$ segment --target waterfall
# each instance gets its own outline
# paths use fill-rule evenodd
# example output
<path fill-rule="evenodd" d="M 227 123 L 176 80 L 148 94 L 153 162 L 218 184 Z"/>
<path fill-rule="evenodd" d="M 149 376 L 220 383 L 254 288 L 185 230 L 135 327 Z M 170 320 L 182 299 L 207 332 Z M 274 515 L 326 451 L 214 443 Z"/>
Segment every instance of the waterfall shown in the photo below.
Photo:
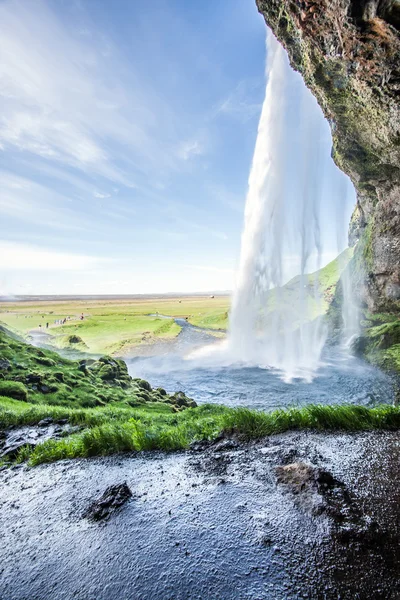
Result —
<path fill-rule="evenodd" d="M 306 102 L 301 102 L 297 123 L 302 139 L 302 156 L 293 156 L 288 144 L 293 131 L 293 119 L 287 119 L 286 88 L 292 73 L 286 53 L 272 34 L 267 32 L 267 83 L 250 174 L 245 209 L 245 218 L 237 280 L 232 302 L 228 343 L 232 355 L 238 361 L 257 364 L 279 369 L 288 382 L 297 376 L 310 381 L 318 365 L 326 337 L 326 331 L 321 319 L 312 318 L 312 312 L 320 302 L 318 281 L 311 282 L 305 271 L 312 256 L 319 268 L 321 261 L 321 247 L 319 214 L 322 174 L 319 170 L 319 157 L 320 123 L 307 108 Z M 283 300 L 280 289 L 284 283 L 285 263 L 290 256 L 298 259 L 300 275 L 293 282 L 293 303 Z M 291 180 L 287 180 L 287 173 L 291 173 Z"/>

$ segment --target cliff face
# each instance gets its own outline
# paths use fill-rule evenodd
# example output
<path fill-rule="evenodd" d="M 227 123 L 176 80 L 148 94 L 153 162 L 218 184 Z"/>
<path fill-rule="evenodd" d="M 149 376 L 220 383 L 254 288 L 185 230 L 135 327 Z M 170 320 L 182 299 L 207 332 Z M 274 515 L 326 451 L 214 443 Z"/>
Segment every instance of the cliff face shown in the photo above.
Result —
<path fill-rule="evenodd" d="M 259 11 L 263 14 L 267 23 L 287 50 L 292 66 L 301 73 L 307 85 L 316 97 L 331 125 L 333 140 L 332 155 L 338 166 L 351 177 L 357 191 L 357 204 L 350 226 L 349 234 L 352 242 L 360 238 L 354 258 L 354 272 L 361 300 L 374 312 L 398 310 L 400 306 L 400 18 L 400 0 L 256 0 Z"/>

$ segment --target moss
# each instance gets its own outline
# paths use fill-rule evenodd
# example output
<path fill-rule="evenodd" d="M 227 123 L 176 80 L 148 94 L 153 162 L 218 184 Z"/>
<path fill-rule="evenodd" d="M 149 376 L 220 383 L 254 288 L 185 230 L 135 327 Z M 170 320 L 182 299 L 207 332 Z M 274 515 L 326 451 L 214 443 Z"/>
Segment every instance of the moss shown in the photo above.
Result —
<path fill-rule="evenodd" d="M 26 387 L 21 382 L 13 381 L 0 381 L 0 396 L 4 396 L 18 400 L 23 401 L 28 401 L 28 392 Z"/>
<path fill-rule="evenodd" d="M 151 387 L 150 383 L 142 379 L 138 378 L 134 379 L 134 380 L 139 388 L 150 392 L 152 391 L 152 387 Z"/>
<path fill-rule="evenodd" d="M 75 361 L 62 358 L 52 351 L 42 350 L 16 340 L 9 335 L 5 330 L 0 328 L 0 359 L 7 367 L 6 374 L 7 380 L 2 381 L 12 380 L 11 385 L 19 383 L 26 389 L 24 383 L 28 386 L 29 403 L 36 404 L 44 403 L 54 406 L 93 407 L 116 402 L 151 402 L 156 401 L 161 405 L 165 405 L 160 395 L 153 392 L 150 384 L 141 379 L 134 382 L 129 375 L 126 363 L 120 359 L 114 359 L 108 356 L 101 357 L 98 361 L 90 359 Z M 138 399 L 138 390 L 142 393 Z M 21 399 L 26 398 L 24 393 Z"/>
<path fill-rule="evenodd" d="M 103 380 L 107 381 L 114 380 L 117 374 L 115 369 L 110 365 L 104 364 L 101 368 L 98 373 L 98 376 Z"/>
<path fill-rule="evenodd" d="M 49 367 L 54 367 L 56 364 L 56 362 L 51 358 L 44 356 L 40 356 L 35 358 L 36 362 L 41 365 Z"/>
<path fill-rule="evenodd" d="M 370 314 L 367 310 L 364 315 L 362 334 L 353 343 L 353 349 L 356 354 L 365 358 L 371 363 L 388 372 L 396 373 L 400 373 L 400 321 L 397 315 L 389 313 Z"/>

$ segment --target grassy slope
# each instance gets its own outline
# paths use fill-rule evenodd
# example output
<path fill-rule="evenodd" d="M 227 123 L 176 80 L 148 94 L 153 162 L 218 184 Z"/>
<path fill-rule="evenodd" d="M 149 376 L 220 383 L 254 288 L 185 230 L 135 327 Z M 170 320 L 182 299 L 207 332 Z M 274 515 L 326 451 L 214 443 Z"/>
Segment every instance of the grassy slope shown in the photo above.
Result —
<path fill-rule="evenodd" d="M 322 315 L 326 314 L 330 303 L 334 295 L 337 283 L 341 273 L 348 263 L 353 253 L 353 249 L 348 248 L 327 265 L 318 271 L 304 276 L 304 302 L 307 307 L 307 319 L 312 320 Z M 272 314 L 278 303 L 284 313 L 290 314 L 294 307 L 297 309 L 300 303 L 301 277 L 296 276 L 281 288 L 275 289 L 271 291 L 268 299 L 268 309 L 267 314 Z"/>
<path fill-rule="evenodd" d="M 172 411 L 173 397 L 158 390 L 152 390 L 148 383 L 133 379 L 129 376 L 125 362 L 104 356 L 97 361 L 90 361 L 86 364 L 64 358 L 54 352 L 37 348 L 9 336 L 6 331 L 0 328 L 0 395 L 27 401 L 32 405 L 41 405 L 64 406 L 70 408 L 86 408 L 103 407 L 117 403 L 124 407 L 136 407 L 146 402 L 159 402 L 167 405 Z"/>
<path fill-rule="evenodd" d="M 42 351 L 10 337 L 0 329 L 0 430 L 12 426 L 37 424 L 42 418 L 67 419 L 71 425 L 79 425 L 80 431 L 62 438 L 45 441 L 33 448 L 23 447 L 16 458 L 17 462 L 28 460 L 32 465 L 61 459 L 111 454 L 117 452 L 161 449 L 169 451 L 187 448 L 193 441 L 216 438 L 222 432 L 250 439 L 294 429 L 342 430 L 353 431 L 379 428 L 392 429 L 400 427 L 400 408 L 383 406 L 370 409 L 357 406 L 309 406 L 265 413 L 243 409 L 231 409 L 216 405 L 206 405 L 191 408 L 179 407 L 175 396 L 167 396 L 160 390 L 151 390 L 147 382 L 132 380 L 126 375 L 123 361 L 110 361 L 118 366 L 118 376 L 110 380 L 102 380 L 102 372 L 110 366 L 106 359 L 84 368 L 78 362 L 67 360 L 50 351 Z M 27 382 L 32 375 L 40 378 L 47 392 L 40 391 L 37 385 Z"/>

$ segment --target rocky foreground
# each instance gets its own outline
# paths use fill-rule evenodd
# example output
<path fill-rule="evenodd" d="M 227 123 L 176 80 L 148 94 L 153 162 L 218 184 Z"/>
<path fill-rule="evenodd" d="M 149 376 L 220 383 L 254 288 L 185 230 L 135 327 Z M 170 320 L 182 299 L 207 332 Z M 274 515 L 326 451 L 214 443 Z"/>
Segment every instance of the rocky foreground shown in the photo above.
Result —
<path fill-rule="evenodd" d="M 212 443 L 197 443 L 189 452 L 172 455 L 139 454 L 75 461 L 64 461 L 31 469 L 21 465 L 0 471 L 1 496 L 0 527 L 6 541 L 0 548 L 0 597 L 9 600 L 74 598 L 83 600 L 140 599 L 180 600 L 283 599 L 307 598 L 320 599 L 398 599 L 400 594 L 400 483 L 399 479 L 400 433 L 321 434 L 306 432 L 275 436 L 245 445 L 223 437 Z"/>

